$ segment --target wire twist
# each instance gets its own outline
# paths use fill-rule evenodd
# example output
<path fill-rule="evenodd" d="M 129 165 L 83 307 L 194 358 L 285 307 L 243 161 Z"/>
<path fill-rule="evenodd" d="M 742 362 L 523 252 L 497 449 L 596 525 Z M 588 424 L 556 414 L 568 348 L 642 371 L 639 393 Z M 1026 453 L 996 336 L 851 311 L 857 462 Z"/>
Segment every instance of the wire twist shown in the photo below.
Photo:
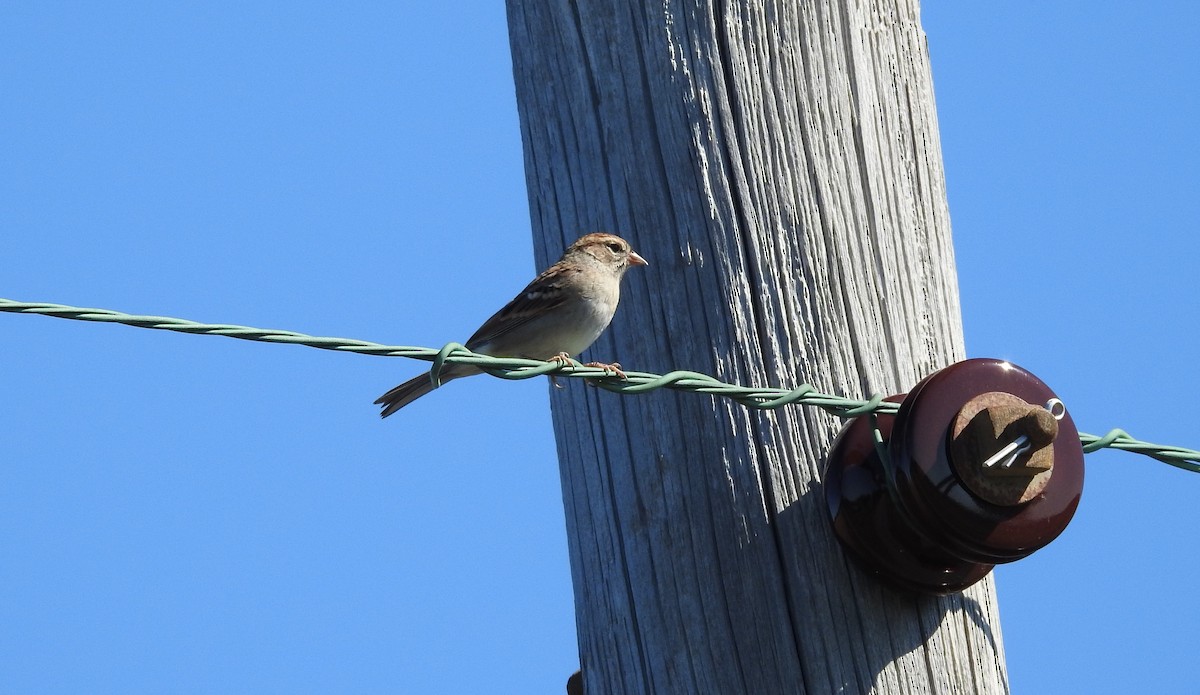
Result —
<path fill-rule="evenodd" d="M 886 401 L 877 393 L 867 400 L 855 400 L 821 393 L 807 383 L 795 389 L 758 388 L 726 383 L 706 374 L 689 371 L 674 371 L 661 375 L 647 372 L 625 371 L 626 380 L 600 367 L 587 367 L 573 360 L 569 363 L 488 356 L 472 352 L 459 343 L 449 343 L 440 349 L 387 345 L 366 341 L 332 337 L 318 337 L 292 331 L 225 324 L 207 324 L 171 317 L 135 315 L 103 309 L 74 307 L 60 304 L 21 302 L 0 298 L 0 311 L 48 316 L 75 320 L 124 324 L 136 327 L 205 335 L 216 335 L 252 341 L 301 345 L 321 349 L 378 356 L 405 357 L 432 362 L 431 377 L 436 385 L 445 364 L 470 364 L 498 378 L 518 380 L 550 375 L 581 378 L 609 391 L 625 394 L 639 394 L 663 388 L 725 397 L 751 408 L 766 410 L 793 404 L 815 406 L 841 418 L 851 418 L 869 414 L 895 414 L 900 404 Z M 1188 471 L 1200 473 L 1200 451 L 1138 440 L 1122 430 L 1115 429 L 1102 436 L 1079 433 L 1085 454 L 1108 447 L 1141 454 Z"/>

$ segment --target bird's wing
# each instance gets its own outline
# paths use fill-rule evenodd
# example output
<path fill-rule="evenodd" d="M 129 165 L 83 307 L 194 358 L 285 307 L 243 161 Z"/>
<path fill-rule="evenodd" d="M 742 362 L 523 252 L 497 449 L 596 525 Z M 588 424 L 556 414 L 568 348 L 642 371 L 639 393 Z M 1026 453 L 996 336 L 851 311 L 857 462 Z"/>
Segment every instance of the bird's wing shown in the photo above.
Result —
<path fill-rule="evenodd" d="M 467 341 L 466 347 L 473 350 L 480 346 L 493 341 L 534 320 L 552 313 L 569 300 L 569 293 L 567 289 L 569 275 L 580 271 L 554 266 L 536 278 L 513 299 L 483 324 Z"/>

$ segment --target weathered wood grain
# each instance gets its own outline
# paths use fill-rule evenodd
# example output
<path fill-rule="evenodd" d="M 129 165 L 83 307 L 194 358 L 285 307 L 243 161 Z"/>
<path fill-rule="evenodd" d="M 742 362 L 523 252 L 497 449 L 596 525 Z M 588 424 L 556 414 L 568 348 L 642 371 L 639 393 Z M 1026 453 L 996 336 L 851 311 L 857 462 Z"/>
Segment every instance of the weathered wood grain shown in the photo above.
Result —
<path fill-rule="evenodd" d="M 543 268 L 580 234 L 603 229 L 624 235 L 652 265 L 630 272 L 615 324 L 588 354 L 640 370 L 694 369 L 739 383 L 784 386 L 812 383 L 823 391 L 854 396 L 903 391 L 929 372 L 964 357 L 957 289 L 928 54 L 916 2 L 716 2 L 701 0 L 508 0 L 509 21 L 534 235 Z M 994 592 L 990 579 L 959 596 L 922 599 L 889 591 L 848 564 L 829 527 L 819 486 L 823 457 L 841 422 L 816 410 L 793 407 L 765 415 L 704 396 L 668 393 L 623 397 L 573 382 L 552 395 L 585 680 L 589 693 L 747 693 L 996 693 L 1008 690 Z"/>

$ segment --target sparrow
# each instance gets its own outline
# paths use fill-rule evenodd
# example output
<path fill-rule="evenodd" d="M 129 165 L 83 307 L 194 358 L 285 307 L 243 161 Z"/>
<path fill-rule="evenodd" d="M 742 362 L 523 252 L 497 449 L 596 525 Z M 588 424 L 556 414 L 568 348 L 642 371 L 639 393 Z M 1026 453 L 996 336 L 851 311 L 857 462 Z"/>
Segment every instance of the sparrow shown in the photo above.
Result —
<path fill-rule="evenodd" d="M 609 325 L 618 305 L 621 279 L 630 267 L 649 265 L 624 239 L 608 233 L 593 233 L 582 237 L 568 247 L 561 258 L 539 275 L 511 301 L 485 322 L 464 344 L 471 351 L 490 356 L 566 361 L 588 348 Z M 425 373 L 397 386 L 381 396 L 375 403 L 382 406 L 381 417 L 387 417 L 435 388 L 429 374 Z M 481 372 L 476 366 L 450 363 L 440 374 L 441 383 Z M 619 366 L 593 363 L 588 366 L 599 366 L 621 374 Z"/>

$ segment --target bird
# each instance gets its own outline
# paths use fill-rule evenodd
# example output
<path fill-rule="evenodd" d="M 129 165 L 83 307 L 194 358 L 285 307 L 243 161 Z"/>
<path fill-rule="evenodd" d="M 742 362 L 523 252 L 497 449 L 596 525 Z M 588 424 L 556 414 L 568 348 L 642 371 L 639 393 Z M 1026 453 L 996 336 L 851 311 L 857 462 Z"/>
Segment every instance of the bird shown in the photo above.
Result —
<path fill-rule="evenodd" d="M 613 318 L 619 301 L 621 280 L 630 266 L 648 266 L 647 261 L 633 250 L 629 242 L 614 234 L 592 233 L 580 238 L 568 247 L 560 259 L 540 274 L 513 299 L 485 322 L 465 343 L 465 347 L 474 352 L 494 357 L 512 357 L 566 362 L 586 349 L 601 335 Z M 381 417 L 386 418 L 436 388 L 427 372 L 392 388 L 374 402 L 382 406 Z M 464 364 L 450 364 L 440 374 L 441 383 L 482 372 L 479 368 Z M 621 375 L 619 364 L 589 363 Z"/>

